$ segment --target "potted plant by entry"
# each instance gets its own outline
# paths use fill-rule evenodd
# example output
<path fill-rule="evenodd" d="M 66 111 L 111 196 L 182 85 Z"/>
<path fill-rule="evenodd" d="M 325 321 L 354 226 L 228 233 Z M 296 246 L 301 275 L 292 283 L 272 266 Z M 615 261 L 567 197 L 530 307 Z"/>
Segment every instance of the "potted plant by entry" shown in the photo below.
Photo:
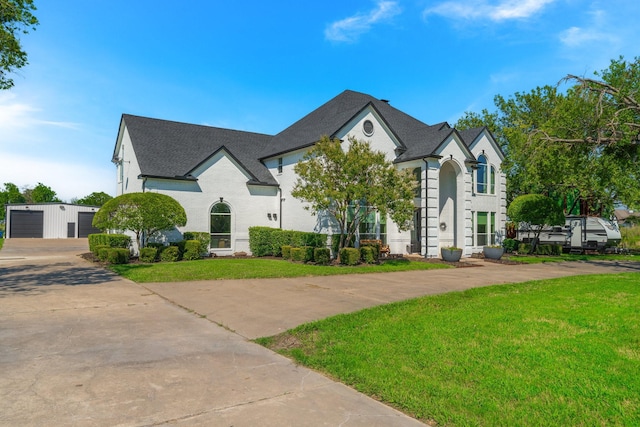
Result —
<path fill-rule="evenodd" d="M 491 245 L 487 246 L 483 246 L 483 254 L 486 259 L 498 260 L 503 256 L 504 252 L 504 248 L 500 245 Z"/>
<path fill-rule="evenodd" d="M 455 247 L 451 246 L 452 247 L 445 247 L 441 248 L 441 256 L 444 261 L 449 262 L 457 262 L 461 259 L 462 253 L 462 249 L 460 248 Z"/>

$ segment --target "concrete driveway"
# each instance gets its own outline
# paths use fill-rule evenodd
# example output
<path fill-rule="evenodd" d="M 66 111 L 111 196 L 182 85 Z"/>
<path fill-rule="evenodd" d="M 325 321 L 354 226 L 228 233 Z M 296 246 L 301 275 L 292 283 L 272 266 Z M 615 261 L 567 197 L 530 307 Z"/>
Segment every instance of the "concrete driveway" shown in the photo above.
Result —
<path fill-rule="evenodd" d="M 197 426 L 415 426 L 421 423 L 322 375 L 295 365 L 290 361 L 164 299 L 131 281 L 121 279 L 79 258 L 76 253 L 88 251 L 86 240 L 78 247 L 80 241 L 63 239 L 55 241 L 8 239 L 0 255 L 0 426 L 147 426 L 162 425 Z"/>
<path fill-rule="evenodd" d="M 5 426 L 110 426 L 195 425 L 218 426 L 411 426 L 423 424 L 361 394 L 250 342 L 247 338 L 272 335 L 304 322 L 366 307 L 417 296 L 491 284 L 581 274 L 640 271 L 639 263 L 577 263 L 513 266 L 476 262 L 477 267 L 421 272 L 283 279 L 137 284 L 114 275 L 81 259 L 77 254 L 88 251 L 87 239 L 8 239 L 0 255 L 0 425 Z"/>

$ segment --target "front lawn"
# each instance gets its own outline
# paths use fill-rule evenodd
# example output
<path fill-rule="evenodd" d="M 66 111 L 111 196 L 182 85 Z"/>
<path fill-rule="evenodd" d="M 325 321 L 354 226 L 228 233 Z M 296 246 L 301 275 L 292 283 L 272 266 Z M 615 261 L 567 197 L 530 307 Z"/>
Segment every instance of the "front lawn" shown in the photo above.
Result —
<path fill-rule="evenodd" d="M 110 269 L 122 276 L 139 283 L 154 282 L 170 282 L 200 280 L 234 279 L 275 278 L 291 277 L 320 276 L 346 274 L 356 274 L 447 268 L 451 266 L 436 262 L 412 261 L 405 259 L 389 260 L 377 265 L 364 265 L 351 267 L 343 266 L 325 266 L 296 263 L 280 259 L 252 258 L 221 258 L 192 261 L 184 261 L 173 263 L 131 264 L 109 265 Z"/>
<path fill-rule="evenodd" d="M 277 337 L 259 339 L 260 343 L 276 350 L 300 363 L 325 373 L 424 422 L 440 425 L 519 426 L 553 426 L 638 425 L 640 416 L 640 272 L 614 275 L 581 276 L 472 289 L 467 291 L 426 297 L 373 308 L 304 325 Z"/>

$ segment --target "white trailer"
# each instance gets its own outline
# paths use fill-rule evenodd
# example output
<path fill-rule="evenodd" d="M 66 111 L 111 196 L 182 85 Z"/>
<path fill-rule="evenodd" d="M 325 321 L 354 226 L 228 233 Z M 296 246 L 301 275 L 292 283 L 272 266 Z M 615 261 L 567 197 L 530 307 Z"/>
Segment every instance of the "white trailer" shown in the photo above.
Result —
<path fill-rule="evenodd" d="M 545 227 L 541 232 L 539 238 L 539 244 L 552 244 L 561 245 L 566 252 L 582 252 L 589 250 L 603 252 L 608 248 L 616 247 L 621 241 L 621 234 L 617 224 L 601 217 L 579 216 L 567 216 L 564 226 Z M 527 243 L 531 242 L 535 238 L 535 233 L 528 227 L 521 227 L 518 231 L 518 240 Z"/>

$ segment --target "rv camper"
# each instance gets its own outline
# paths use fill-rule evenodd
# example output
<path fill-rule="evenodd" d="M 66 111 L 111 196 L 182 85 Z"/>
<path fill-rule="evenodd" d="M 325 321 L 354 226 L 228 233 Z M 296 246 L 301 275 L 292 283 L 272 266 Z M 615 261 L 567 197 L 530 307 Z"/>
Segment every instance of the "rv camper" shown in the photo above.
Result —
<path fill-rule="evenodd" d="M 586 250 L 603 252 L 608 248 L 616 247 L 621 241 L 621 234 L 617 224 L 603 218 L 598 217 L 576 216 L 567 216 L 566 221 L 564 226 L 556 226 L 543 229 L 539 237 L 539 244 L 550 244 L 561 245 L 564 252 L 578 252 L 582 253 Z M 536 234 L 532 231 L 521 227 L 518 231 L 518 240 L 527 243 L 531 242 Z"/>

